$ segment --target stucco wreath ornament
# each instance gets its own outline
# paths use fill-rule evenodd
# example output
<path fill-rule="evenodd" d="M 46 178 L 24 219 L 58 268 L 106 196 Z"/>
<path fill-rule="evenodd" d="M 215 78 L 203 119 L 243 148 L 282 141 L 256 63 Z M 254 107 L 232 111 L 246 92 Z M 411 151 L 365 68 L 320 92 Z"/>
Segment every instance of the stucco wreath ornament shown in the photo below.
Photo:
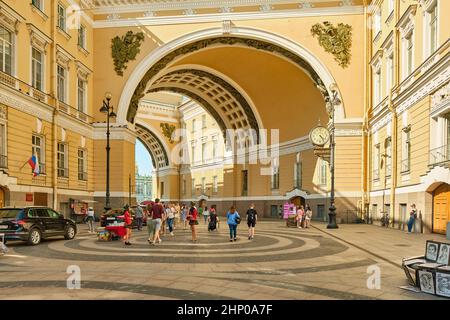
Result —
<path fill-rule="evenodd" d="M 130 61 L 135 60 L 140 51 L 141 42 L 144 41 L 144 36 L 143 32 L 133 33 L 132 31 L 128 31 L 125 35 L 121 37 L 117 36 L 112 39 L 112 43 L 111 47 L 112 51 L 112 57 L 114 62 L 115 70 L 118 76 L 123 76 L 124 69 L 127 69 L 127 63 Z"/>
<path fill-rule="evenodd" d="M 350 51 L 352 43 L 352 27 L 347 24 L 339 23 L 336 28 L 332 23 L 326 21 L 322 24 L 318 23 L 312 26 L 311 33 L 313 37 L 318 37 L 319 43 L 325 50 L 327 52 L 333 54 L 335 59 L 341 67 L 345 68 L 349 66 L 351 57 L 351 53 Z"/>
<path fill-rule="evenodd" d="M 174 125 L 171 125 L 167 123 L 161 123 L 160 126 L 162 130 L 163 135 L 168 138 L 170 143 L 173 144 L 174 142 L 173 138 L 173 134 L 176 128 Z"/>

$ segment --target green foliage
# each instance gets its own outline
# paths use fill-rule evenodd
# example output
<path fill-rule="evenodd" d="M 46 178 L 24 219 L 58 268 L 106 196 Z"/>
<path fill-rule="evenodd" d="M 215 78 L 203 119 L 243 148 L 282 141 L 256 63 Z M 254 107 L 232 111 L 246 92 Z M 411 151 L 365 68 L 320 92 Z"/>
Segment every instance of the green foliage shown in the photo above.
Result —
<path fill-rule="evenodd" d="M 112 51 L 112 56 L 114 63 L 116 73 L 120 76 L 123 76 L 123 73 L 127 66 L 126 64 L 130 61 L 135 60 L 140 51 L 141 42 L 144 41 L 144 32 L 139 32 L 135 34 L 131 31 L 128 31 L 125 35 L 121 37 L 117 36 L 112 39 L 112 43 L 111 47 Z"/>
<path fill-rule="evenodd" d="M 333 26 L 330 22 L 326 21 L 322 24 L 318 23 L 312 26 L 311 33 L 314 37 L 318 36 L 319 43 L 325 50 L 325 51 L 334 55 L 335 59 L 341 67 L 346 68 L 350 64 L 351 54 L 350 50 L 352 43 L 352 27 L 347 24 L 339 23 L 337 27 Z"/>

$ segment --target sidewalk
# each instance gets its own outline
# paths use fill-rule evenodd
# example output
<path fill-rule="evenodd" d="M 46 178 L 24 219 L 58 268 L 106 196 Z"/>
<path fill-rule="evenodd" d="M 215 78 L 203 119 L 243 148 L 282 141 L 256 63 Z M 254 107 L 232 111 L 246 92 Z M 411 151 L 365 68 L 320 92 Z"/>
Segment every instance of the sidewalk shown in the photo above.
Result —
<path fill-rule="evenodd" d="M 409 234 L 403 231 L 371 225 L 361 224 L 343 224 L 339 225 L 339 229 L 326 229 L 327 223 L 313 222 L 312 226 L 320 231 L 370 254 L 394 265 L 401 266 L 402 258 L 415 256 L 424 255 L 425 251 L 425 245 L 427 240 L 432 240 L 450 243 L 450 241 L 446 239 L 445 235 L 435 234 L 423 234 L 417 233 Z"/>

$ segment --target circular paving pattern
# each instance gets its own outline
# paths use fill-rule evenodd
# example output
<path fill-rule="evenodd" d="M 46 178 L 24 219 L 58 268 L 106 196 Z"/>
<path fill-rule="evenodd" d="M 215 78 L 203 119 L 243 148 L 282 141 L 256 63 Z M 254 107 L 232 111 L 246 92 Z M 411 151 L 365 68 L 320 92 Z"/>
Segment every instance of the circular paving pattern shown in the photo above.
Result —
<path fill-rule="evenodd" d="M 261 230 L 252 241 L 242 237 L 235 242 L 229 242 L 228 234 L 224 231 L 207 233 L 200 229 L 198 242 L 193 244 L 190 240 L 190 230 L 176 230 L 175 236 L 164 235 L 162 243 L 155 246 L 149 245 L 147 241 L 147 233 L 134 231 L 132 238 L 133 245 L 126 248 L 121 241 L 101 242 L 93 235 L 81 234 L 74 240 L 70 241 L 50 240 L 44 242 L 37 247 L 32 247 L 21 245 L 14 246 L 14 250 L 19 254 L 56 259 L 87 261 L 153 262 L 160 263 L 244 263 L 274 261 L 286 261 L 321 257 L 336 254 L 345 251 L 348 247 L 330 238 L 300 233 L 296 230 Z"/>

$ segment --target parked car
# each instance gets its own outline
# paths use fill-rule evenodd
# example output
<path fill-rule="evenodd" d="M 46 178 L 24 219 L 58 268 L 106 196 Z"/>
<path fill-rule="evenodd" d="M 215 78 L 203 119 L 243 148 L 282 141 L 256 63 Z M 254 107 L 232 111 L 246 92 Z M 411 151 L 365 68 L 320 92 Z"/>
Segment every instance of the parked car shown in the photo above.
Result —
<path fill-rule="evenodd" d="M 61 214 L 48 207 L 23 207 L 21 208 L 4 208 L 0 209 L 0 233 L 5 235 L 5 241 L 12 240 L 20 240 L 25 241 L 31 245 L 36 245 L 40 243 L 42 239 L 59 236 L 63 237 L 67 240 L 75 239 L 77 228 L 74 221 L 66 218 Z"/>
<path fill-rule="evenodd" d="M 101 215 L 100 219 L 100 223 L 101 227 L 105 227 L 109 225 L 114 223 L 116 221 L 120 223 L 124 221 L 124 209 L 122 208 L 120 209 L 112 209 Z M 130 206 L 130 211 L 132 218 L 132 228 L 137 228 L 137 223 L 135 217 L 136 206 L 132 206 L 131 208 Z M 145 226 L 146 224 L 146 220 L 144 216 L 143 225 Z"/>

